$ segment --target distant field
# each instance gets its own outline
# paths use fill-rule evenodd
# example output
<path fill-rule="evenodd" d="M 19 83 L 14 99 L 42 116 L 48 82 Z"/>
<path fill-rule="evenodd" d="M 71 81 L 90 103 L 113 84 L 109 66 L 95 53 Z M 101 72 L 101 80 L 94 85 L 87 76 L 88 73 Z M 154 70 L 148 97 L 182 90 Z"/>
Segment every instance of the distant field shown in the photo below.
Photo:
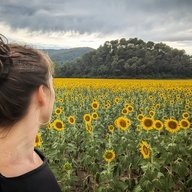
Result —
<path fill-rule="evenodd" d="M 192 145 L 192 80 L 117 80 L 95 79 L 55 79 L 56 102 L 52 118 L 46 129 L 41 129 L 41 133 L 37 137 L 36 146 L 39 146 L 45 153 L 49 160 L 52 169 L 56 175 L 59 182 L 64 192 L 71 191 L 104 191 L 133 191 L 137 192 L 142 191 L 188 191 L 192 190 Z"/>

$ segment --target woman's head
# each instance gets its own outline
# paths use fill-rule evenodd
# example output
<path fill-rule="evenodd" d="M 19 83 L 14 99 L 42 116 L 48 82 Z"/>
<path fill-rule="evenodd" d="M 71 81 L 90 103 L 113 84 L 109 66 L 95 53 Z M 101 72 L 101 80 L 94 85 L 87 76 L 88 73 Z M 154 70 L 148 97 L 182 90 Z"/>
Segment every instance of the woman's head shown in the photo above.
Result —
<path fill-rule="evenodd" d="M 31 100 L 33 93 L 42 85 L 50 89 L 50 79 L 52 71 L 52 66 L 51 61 L 47 55 L 42 52 L 32 48 L 15 44 L 5 44 L 0 35 L 0 127 L 9 127 L 13 125 L 19 121 L 24 117 L 28 110 Z"/>

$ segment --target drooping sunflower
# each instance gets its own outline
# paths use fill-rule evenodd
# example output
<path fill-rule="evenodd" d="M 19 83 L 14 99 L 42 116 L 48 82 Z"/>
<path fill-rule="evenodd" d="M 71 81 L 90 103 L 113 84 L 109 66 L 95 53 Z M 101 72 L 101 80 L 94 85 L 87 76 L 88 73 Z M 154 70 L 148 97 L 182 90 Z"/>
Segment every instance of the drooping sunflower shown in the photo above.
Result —
<path fill-rule="evenodd" d="M 85 114 L 83 117 L 83 118 L 85 122 L 91 122 L 91 115 L 89 114 Z"/>
<path fill-rule="evenodd" d="M 163 129 L 163 125 L 164 125 L 162 121 L 158 120 L 155 120 L 154 123 L 154 128 L 159 131 Z"/>
<path fill-rule="evenodd" d="M 64 122 L 58 119 L 57 119 L 53 121 L 53 126 L 55 130 L 60 131 L 64 130 Z"/>
<path fill-rule="evenodd" d="M 92 133 L 93 132 L 93 128 L 91 127 L 91 123 L 90 122 L 86 122 L 85 126 L 86 124 L 86 130 L 88 133 Z"/>
<path fill-rule="evenodd" d="M 186 129 L 190 128 L 190 123 L 188 119 L 181 119 L 179 123 L 180 127 Z"/>
<path fill-rule="evenodd" d="M 99 107 L 99 103 L 97 101 L 93 101 L 91 105 L 92 107 L 92 109 L 97 110 Z"/>
<path fill-rule="evenodd" d="M 112 150 L 106 150 L 103 156 L 103 157 L 107 163 L 108 161 L 109 163 L 115 159 L 116 155 L 114 151 Z"/>
<path fill-rule="evenodd" d="M 179 131 L 180 128 L 179 123 L 177 120 L 173 119 L 167 119 L 164 124 L 165 125 L 165 129 L 171 133 L 173 133 Z"/>
<path fill-rule="evenodd" d="M 150 110 L 149 113 L 150 117 L 154 117 L 155 113 L 154 111 Z"/>
<path fill-rule="evenodd" d="M 113 125 L 109 125 L 108 127 L 108 131 L 111 133 L 113 133 L 115 128 Z"/>
<path fill-rule="evenodd" d="M 131 122 L 128 118 L 121 116 L 122 117 L 118 117 L 115 121 L 116 126 L 120 129 L 120 130 L 125 131 L 128 129 L 131 124 Z"/>
<path fill-rule="evenodd" d="M 142 122 L 141 120 L 141 124 L 143 128 L 144 129 L 148 131 L 148 130 L 152 130 L 154 127 L 154 119 L 149 117 L 143 117 Z"/>
<path fill-rule="evenodd" d="M 139 149 L 141 153 L 142 154 L 144 159 L 146 159 L 150 157 L 150 147 L 148 143 L 144 141 L 143 140 L 140 144 L 140 148 Z"/>
<path fill-rule="evenodd" d="M 34 146 L 36 147 L 40 147 L 42 143 L 41 135 L 42 134 L 38 133 L 35 138 L 35 142 Z"/>
<path fill-rule="evenodd" d="M 74 125 L 76 121 L 75 117 L 71 115 L 71 116 L 68 117 L 68 120 L 69 124 Z"/>
<path fill-rule="evenodd" d="M 188 119 L 189 117 L 189 113 L 188 112 L 184 112 L 183 111 L 182 116 L 184 119 Z"/>

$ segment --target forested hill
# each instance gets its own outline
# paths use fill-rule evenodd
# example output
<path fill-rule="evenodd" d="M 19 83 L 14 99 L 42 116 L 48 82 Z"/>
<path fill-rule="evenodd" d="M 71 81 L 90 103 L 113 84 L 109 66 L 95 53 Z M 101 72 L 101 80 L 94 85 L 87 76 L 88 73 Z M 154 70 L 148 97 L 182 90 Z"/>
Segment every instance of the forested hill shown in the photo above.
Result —
<path fill-rule="evenodd" d="M 184 50 L 180 50 L 172 48 L 166 44 L 160 43 L 155 43 L 151 41 L 145 42 L 143 40 L 135 38 L 127 39 L 123 38 L 118 40 L 107 41 L 101 46 L 97 49 L 85 54 L 80 58 L 72 62 L 68 62 L 68 63 L 60 67 L 56 71 L 56 76 L 61 77 L 83 77 L 106 78 L 192 78 L 192 57 L 186 54 Z"/>
<path fill-rule="evenodd" d="M 49 55 L 53 62 L 57 64 L 58 65 L 62 65 L 66 63 L 66 62 L 70 62 L 75 60 L 76 59 L 80 57 L 86 53 L 87 53 L 94 50 L 94 49 L 87 47 L 77 47 L 79 48 L 62 49 L 44 49 L 43 51 L 49 54 Z"/>

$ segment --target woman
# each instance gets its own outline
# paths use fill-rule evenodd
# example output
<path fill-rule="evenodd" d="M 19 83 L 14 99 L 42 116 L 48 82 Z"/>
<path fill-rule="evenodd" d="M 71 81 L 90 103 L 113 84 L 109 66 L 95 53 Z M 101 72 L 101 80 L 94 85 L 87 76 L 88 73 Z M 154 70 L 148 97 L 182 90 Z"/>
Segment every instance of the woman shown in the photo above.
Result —
<path fill-rule="evenodd" d="M 52 113 L 55 95 L 53 87 L 52 70 L 52 66 L 51 61 L 48 56 L 37 50 L 16 44 L 6 44 L 3 40 L 4 36 L 0 35 L 0 192 L 59 192 L 61 191 L 55 178 L 48 166 L 47 161 L 41 152 L 33 147 L 37 133 L 40 126 L 48 122 Z"/>

